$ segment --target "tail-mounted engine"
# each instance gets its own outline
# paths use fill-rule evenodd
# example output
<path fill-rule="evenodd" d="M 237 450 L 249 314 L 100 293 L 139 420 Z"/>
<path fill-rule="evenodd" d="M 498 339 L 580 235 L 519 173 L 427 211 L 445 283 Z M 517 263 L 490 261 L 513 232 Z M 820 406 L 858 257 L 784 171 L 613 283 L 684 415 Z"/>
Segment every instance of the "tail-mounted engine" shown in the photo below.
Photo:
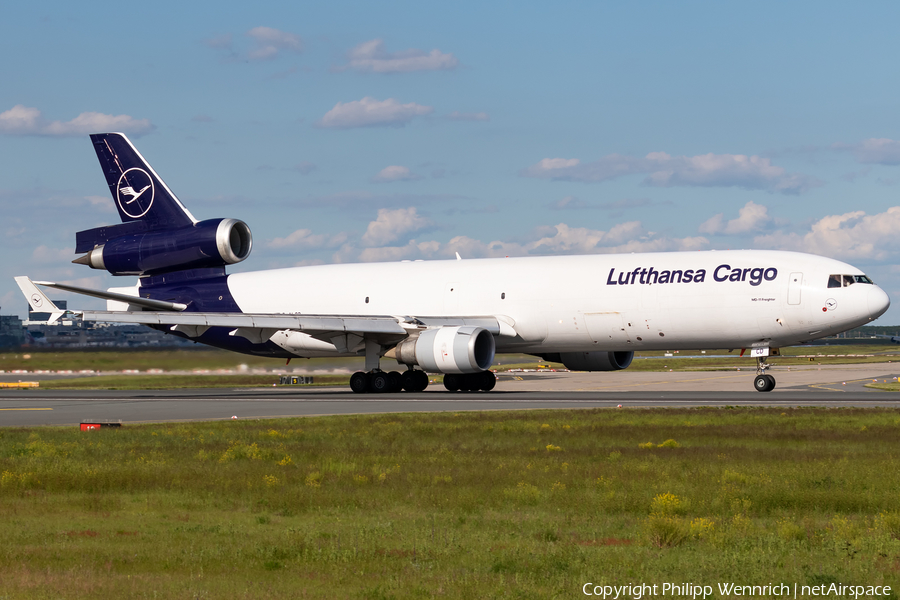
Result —
<path fill-rule="evenodd" d="M 492 364 L 495 353 L 495 342 L 490 332 L 483 328 L 471 326 L 455 326 L 427 329 L 414 338 L 407 339 L 388 352 L 385 356 L 392 357 L 401 363 L 409 365 L 419 365 L 425 372 L 455 373 L 475 373 L 487 370 Z"/>
<path fill-rule="evenodd" d="M 555 362 L 561 362 L 567 369 L 581 371 L 616 371 L 628 368 L 632 363 L 634 352 L 626 351 L 613 352 L 609 351 L 592 351 L 590 352 L 568 352 L 540 355 L 545 360 Z"/>
<path fill-rule="evenodd" d="M 149 275 L 187 269 L 219 267 L 240 262 L 249 256 L 252 245 L 252 237 L 249 227 L 242 221 L 234 219 L 211 219 L 181 228 L 143 231 L 142 222 L 138 221 L 80 232 L 77 236 L 76 252 L 88 252 L 73 262 L 87 265 L 95 269 L 104 269 L 115 275 Z"/>

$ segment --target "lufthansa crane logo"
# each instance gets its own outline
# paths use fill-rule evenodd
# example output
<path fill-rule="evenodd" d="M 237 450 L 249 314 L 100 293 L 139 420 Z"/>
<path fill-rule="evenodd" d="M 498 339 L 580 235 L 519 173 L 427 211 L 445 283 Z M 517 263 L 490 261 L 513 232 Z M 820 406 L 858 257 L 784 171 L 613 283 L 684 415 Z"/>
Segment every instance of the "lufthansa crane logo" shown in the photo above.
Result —
<path fill-rule="evenodd" d="M 42 298 L 39 294 L 36 293 L 32 295 L 31 299 L 32 305 L 36 308 L 41 308 L 43 303 L 43 299 Z"/>
<path fill-rule="evenodd" d="M 130 168 L 120 176 L 117 186 L 117 202 L 120 209 L 125 215 L 134 219 L 138 219 L 146 214 L 152 206 L 155 191 L 152 179 L 147 172 L 140 168 Z"/>

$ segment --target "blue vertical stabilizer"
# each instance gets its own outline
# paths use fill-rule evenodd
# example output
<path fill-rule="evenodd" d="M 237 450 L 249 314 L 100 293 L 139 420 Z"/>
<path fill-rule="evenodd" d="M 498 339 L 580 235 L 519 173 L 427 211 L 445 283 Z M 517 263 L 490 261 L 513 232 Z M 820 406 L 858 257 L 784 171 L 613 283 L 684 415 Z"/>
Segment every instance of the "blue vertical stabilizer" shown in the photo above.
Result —
<path fill-rule="evenodd" d="M 197 222 L 191 214 L 165 184 L 125 135 L 118 133 L 103 133 L 90 135 L 95 150 L 118 212 L 123 223 L 141 221 L 141 230 L 150 230 L 173 229 L 191 225 Z"/>

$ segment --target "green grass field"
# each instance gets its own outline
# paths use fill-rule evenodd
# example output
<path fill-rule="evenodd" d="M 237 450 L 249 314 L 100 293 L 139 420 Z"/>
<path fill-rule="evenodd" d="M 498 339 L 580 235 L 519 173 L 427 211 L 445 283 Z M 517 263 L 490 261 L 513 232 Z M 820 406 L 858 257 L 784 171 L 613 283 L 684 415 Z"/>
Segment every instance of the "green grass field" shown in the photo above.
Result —
<path fill-rule="evenodd" d="M 72 428 L 2 429 L 0 437 L 0 598 L 576 598 L 584 585 L 675 582 L 814 585 L 828 583 L 900 586 L 900 458 L 897 441 L 900 413 L 894 410 L 820 409 L 658 409 L 411 414 L 130 426 L 85 433 Z"/>

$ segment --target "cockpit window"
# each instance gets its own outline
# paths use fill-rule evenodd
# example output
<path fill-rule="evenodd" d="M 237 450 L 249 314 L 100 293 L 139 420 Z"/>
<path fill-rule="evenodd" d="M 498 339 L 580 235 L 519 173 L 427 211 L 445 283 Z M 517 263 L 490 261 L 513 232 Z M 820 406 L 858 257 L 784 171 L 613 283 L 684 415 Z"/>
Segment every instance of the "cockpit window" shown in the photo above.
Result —
<path fill-rule="evenodd" d="M 848 287 L 854 283 L 873 284 L 873 281 L 865 275 L 849 275 L 833 274 L 829 276 L 827 288 L 833 288 Z"/>

